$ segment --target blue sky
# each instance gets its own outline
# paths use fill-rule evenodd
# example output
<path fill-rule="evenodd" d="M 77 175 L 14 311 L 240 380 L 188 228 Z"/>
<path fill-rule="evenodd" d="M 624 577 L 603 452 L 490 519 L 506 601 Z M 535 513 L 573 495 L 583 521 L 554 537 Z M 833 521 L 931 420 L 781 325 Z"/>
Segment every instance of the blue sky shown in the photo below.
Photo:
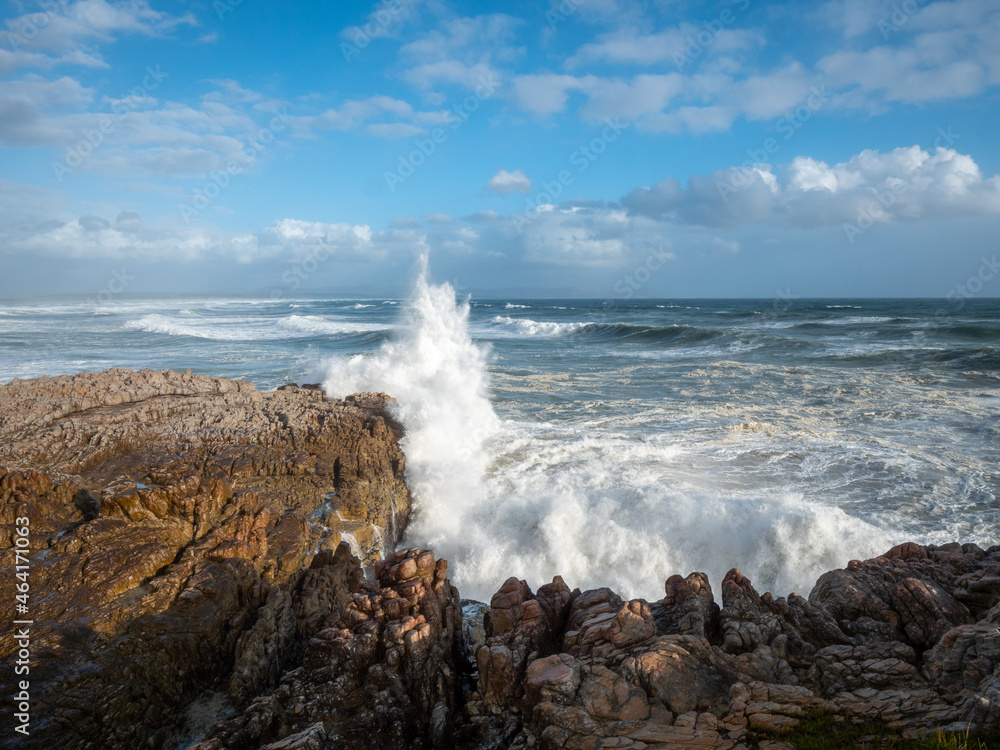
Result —
<path fill-rule="evenodd" d="M 944 296 L 992 264 L 1000 235 L 1000 147 L 997 137 L 1000 7 L 994 0 L 834 0 L 822 2 L 567 0 L 556 3 L 467 3 L 418 0 L 344 4 L 218 0 L 214 2 L 7 1 L 0 40 L 0 296 L 115 293 L 400 294 L 407 289 L 417 256 L 428 251 L 434 273 L 466 291 L 534 296 Z M 978 294 L 996 297 L 1000 283 L 989 276 Z"/>

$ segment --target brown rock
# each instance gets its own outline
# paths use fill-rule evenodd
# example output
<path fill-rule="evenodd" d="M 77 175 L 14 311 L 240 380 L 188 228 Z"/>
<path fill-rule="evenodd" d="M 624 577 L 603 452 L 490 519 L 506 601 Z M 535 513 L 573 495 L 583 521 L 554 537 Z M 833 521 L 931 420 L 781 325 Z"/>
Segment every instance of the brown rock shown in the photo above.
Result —
<path fill-rule="evenodd" d="M 41 718 L 24 747 L 100 748 L 174 747 L 182 737 L 185 707 L 203 690 L 216 690 L 236 703 L 277 682 L 283 671 L 296 665 L 316 628 L 336 618 L 361 579 L 360 567 L 347 550 L 334 557 L 341 529 L 382 526 L 389 544 L 402 529 L 409 509 L 397 428 L 377 399 L 351 403 L 325 400 L 319 392 L 293 388 L 259 394 L 251 384 L 168 372 L 114 370 L 102 374 L 17 381 L 0 389 L 0 472 L 0 521 L 3 535 L 12 542 L 16 518 L 27 518 L 30 526 L 32 647 L 37 666 L 32 670 L 33 713 Z M 13 577 L 4 577 L 0 592 L 13 599 Z M 317 550 L 326 550 L 324 561 L 306 574 Z M 12 651 L 9 643 L 0 654 L 9 663 Z"/>

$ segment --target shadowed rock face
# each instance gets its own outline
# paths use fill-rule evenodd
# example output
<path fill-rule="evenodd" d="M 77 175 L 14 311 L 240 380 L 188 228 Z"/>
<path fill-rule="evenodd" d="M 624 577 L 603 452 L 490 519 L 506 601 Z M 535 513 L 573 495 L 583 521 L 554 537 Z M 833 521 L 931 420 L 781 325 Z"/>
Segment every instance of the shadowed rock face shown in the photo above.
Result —
<path fill-rule="evenodd" d="M 237 705 L 274 683 L 287 668 L 301 662 L 309 637 L 335 622 L 362 580 L 361 562 L 351 555 L 351 546 L 369 566 L 393 547 L 409 517 L 409 496 L 403 479 L 404 459 L 397 443 L 402 431 L 386 412 L 387 396 L 371 393 L 331 402 L 316 390 L 292 387 L 261 394 L 248 383 L 169 372 L 114 370 L 101 374 L 19 381 L 0 387 L 0 520 L 8 550 L 13 545 L 16 518 L 29 519 L 32 735 L 17 747 L 113 748 L 174 747 L 194 726 L 185 727 L 187 706 L 201 691 L 205 705 Z M 13 643 L 4 639 L 2 693 L 11 693 Z M 15 578 L 4 575 L 0 595 L 13 602 Z"/>

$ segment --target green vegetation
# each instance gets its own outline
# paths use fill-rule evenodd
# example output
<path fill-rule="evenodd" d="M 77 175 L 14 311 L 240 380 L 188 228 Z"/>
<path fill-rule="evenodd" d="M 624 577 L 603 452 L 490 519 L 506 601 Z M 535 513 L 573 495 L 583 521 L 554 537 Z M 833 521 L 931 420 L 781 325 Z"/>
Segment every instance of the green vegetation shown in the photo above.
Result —
<path fill-rule="evenodd" d="M 767 734 L 751 731 L 749 738 L 756 741 L 767 740 L 776 740 L 789 743 L 799 750 L 1000 750 L 1000 727 L 995 727 L 988 732 L 942 733 L 932 734 L 920 739 L 905 739 L 882 723 L 873 720 L 858 724 L 836 720 L 832 714 L 822 711 L 811 711 L 800 718 L 800 724 L 794 728 L 779 734 Z"/>

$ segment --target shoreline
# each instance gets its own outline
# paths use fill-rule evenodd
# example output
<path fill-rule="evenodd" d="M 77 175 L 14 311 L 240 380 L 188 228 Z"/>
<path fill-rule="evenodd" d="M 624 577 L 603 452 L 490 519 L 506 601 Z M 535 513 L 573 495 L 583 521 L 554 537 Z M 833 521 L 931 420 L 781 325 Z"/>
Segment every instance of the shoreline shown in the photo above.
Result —
<path fill-rule="evenodd" d="M 9 747 L 74 747 L 245 748 L 408 747 L 419 737 L 424 747 L 646 747 L 765 748 L 817 711 L 846 726 L 863 719 L 904 735 L 995 727 L 1000 717 L 1000 546 L 903 544 L 878 557 L 823 574 L 808 597 L 760 595 L 736 569 L 721 584 L 721 607 L 704 573 L 670 576 L 659 601 L 623 600 L 609 589 L 572 590 L 559 578 L 532 591 L 524 581 L 508 579 L 487 605 L 465 602 L 447 577 L 447 563 L 425 549 L 394 552 L 411 512 L 399 424 L 388 414 L 385 394 L 358 394 L 337 402 L 309 387 L 287 386 L 261 393 L 251 383 L 165 371 L 113 370 L 0 385 L 0 506 L 9 546 L 27 538 L 30 625 L 29 738 Z M 13 697 L 18 649 L 4 649 L 4 689 Z M 13 569 L 2 578 L 6 599 L 14 602 L 18 583 Z"/>

